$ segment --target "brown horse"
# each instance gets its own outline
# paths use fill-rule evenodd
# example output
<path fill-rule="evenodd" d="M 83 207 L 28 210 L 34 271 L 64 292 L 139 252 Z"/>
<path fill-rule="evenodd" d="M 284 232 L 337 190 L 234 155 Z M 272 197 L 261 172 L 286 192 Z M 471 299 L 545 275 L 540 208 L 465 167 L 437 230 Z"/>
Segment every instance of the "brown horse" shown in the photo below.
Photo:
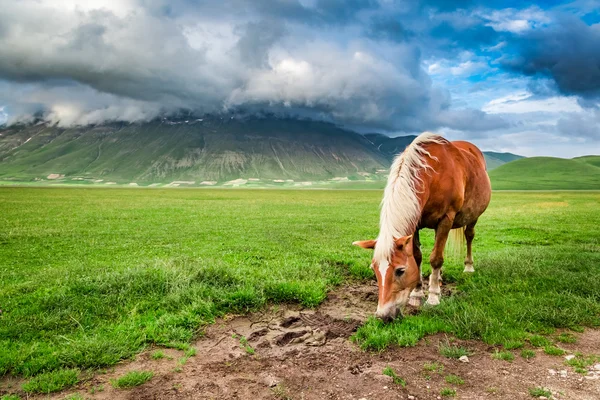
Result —
<path fill-rule="evenodd" d="M 483 155 L 477 147 L 470 143 L 462 141 L 451 142 L 438 135 L 426 132 L 418 136 L 393 162 L 381 206 L 380 231 L 377 240 L 358 241 L 352 244 L 375 250 L 371 266 L 377 278 L 379 292 L 376 316 L 388 321 L 396 317 L 400 308 L 410 300 L 411 305 L 419 306 L 423 297 L 421 268 L 422 254 L 420 249 L 419 230 L 423 228 L 435 229 L 435 244 L 429 260 L 433 271 L 430 276 L 427 304 L 438 305 L 440 300 L 440 277 L 445 245 L 451 229 L 463 228 L 467 246 L 464 272 L 473 272 L 472 245 L 474 229 L 478 219 L 488 206 L 491 195 L 491 187 Z"/>

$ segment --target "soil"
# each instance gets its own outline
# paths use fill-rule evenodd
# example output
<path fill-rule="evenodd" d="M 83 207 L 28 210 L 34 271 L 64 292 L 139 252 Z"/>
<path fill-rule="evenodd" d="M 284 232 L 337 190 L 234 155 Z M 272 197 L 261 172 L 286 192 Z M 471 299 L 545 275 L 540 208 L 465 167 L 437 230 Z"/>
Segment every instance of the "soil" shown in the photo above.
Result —
<path fill-rule="evenodd" d="M 543 387 L 551 391 L 556 399 L 600 400 L 600 371 L 582 375 L 565 365 L 563 356 L 549 356 L 537 348 L 535 357 L 529 360 L 521 358 L 516 350 L 514 362 L 491 359 L 495 348 L 478 341 L 464 341 L 442 335 L 429 336 L 412 348 L 391 348 L 379 353 L 361 351 L 348 337 L 375 311 L 376 285 L 349 285 L 331 292 L 325 302 L 315 311 L 287 305 L 272 306 L 263 312 L 244 316 L 230 316 L 208 327 L 203 337 L 194 344 L 198 354 L 182 362 L 183 352 L 172 349 L 160 349 L 167 357 L 155 361 L 151 355 L 158 349 L 150 349 L 138 355 L 134 361 L 123 362 L 105 373 L 97 373 L 75 388 L 64 392 L 38 398 L 63 399 L 76 394 L 92 399 L 308 399 L 442 399 L 441 391 L 445 388 L 455 389 L 458 399 L 531 399 L 529 388 Z M 586 355 L 600 354 L 600 330 L 586 329 L 585 333 L 576 333 L 577 343 L 559 345 L 571 354 L 578 351 Z M 152 370 L 155 376 L 148 382 L 132 389 L 115 389 L 109 381 L 132 370 Z M 445 358 L 438 351 L 439 342 L 448 340 L 472 350 L 468 362 Z M 388 366 L 407 382 L 405 388 L 381 372 Z M 9 391 L 8 386 L 18 387 L 21 383 L 13 378 L 0 381 L 0 394 Z M 459 376 L 465 381 L 460 385 L 446 383 L 445 377 L 451 374 Z M 444 366 L 442 371 L 430 371 L 423 368 L 426 363 L 438 363 Z"/>

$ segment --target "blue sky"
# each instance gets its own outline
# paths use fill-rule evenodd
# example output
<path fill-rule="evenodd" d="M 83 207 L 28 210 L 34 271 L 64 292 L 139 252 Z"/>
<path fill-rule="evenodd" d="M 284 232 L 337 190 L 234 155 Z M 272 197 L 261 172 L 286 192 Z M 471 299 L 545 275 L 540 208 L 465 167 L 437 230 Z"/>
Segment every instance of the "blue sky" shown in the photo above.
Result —
<path fill-rule="evenodd" d="M 509 151 L 529 156 L 546 155 L 569 157 L 600 152 L 600 0 L 531 2 L 527 1 L 430 0 L 424 1 L 360 0 L 222 0 L 218 1 L 180 0 L 0 0 L 0 122 L 30 121 L 34 115 L 64 126 L 116 120 L 141 121 L 186 110 L 198 113 L 233 113 L 242 115 L 265 112 L 321 119 L 364 132 L 380 131 L 393 136 L 432 130 L 452 139 L 472 140 L 485 150 Z"/>

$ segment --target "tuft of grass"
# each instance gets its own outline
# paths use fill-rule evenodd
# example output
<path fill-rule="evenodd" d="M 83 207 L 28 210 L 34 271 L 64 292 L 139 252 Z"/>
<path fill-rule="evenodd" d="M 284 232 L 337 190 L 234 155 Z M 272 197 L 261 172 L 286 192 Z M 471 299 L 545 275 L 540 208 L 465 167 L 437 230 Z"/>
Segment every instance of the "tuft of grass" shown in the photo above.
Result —
<path fill-rule="evenodd" d="M 391 367 L 388 366 L 383 369 L 382 373 L 385 375 L 392 377 L 394 384 L 401 385 L 402 387 L 406 387 L 407 383 L 403 378 L 399 377 L 396 373 Z"/>
<path fill-rule="evenodd" d="M 59 391 L 72 386 L 79 382 L 79 375 L 80 371 L 77 369 L 62 369 L 45 373 L 39 374 L 23 384 L 22 389 L 28 393 L 43 393 L 45 394 Z"/>
<path fill-rule="evenodd" d="M 238 339 L 240 340 L 240 344 L 247 354 L 252 355 L 256 354 L 255 353 L 254 347 L 253 349 L 248 342 L 247 338 L 243 336 L 242 336 Z"/>
<path fill-rule="evenodd" d="M 271 389 L 275 398 L 282 400 L 292 400 L 292 398 L 289 394 L 288 390 L 282 382 Z"/>
<path fill-rule="evenodd" d="M 451 375 L 453 374 L 445 376 L 445 380 L 446 382 L 451 384 L 460 385 L 464 384 L 464 380 L 460 377 L 456 375 Z"/>
<path fill-rule="evenodd" d="M 537 347 L 542 347 L 550 345 L 552 343 L 546 337 L 539 335 L 533 335 L 529 337 L 529 341 L 532 346 Z"/>
<path fill-rule="evenodd" d="M 444 369 L 444 365 L 438 362 L 428 362 L 423 365 L 424 370 L 438 373 L 442 373 Z"/>
<path fill-rule="evenodd" d="M 458 359 L 462 356 L 468 356 L 472 354 L 467 348 L 461 346 L 453 345 L 447 342 L 443 343 L 440 343 L 439 348 L 439 353 L 444 356 L 448 358 Z"/>
<path fill-rule="evenodd" d="M 536 356 L 536 352 L 530 349 L 523 349 L 520 354 L 522 358 L 526 359 L 530 359 Z"/>
<path fill-rule="evenodd" d="M 509 351 L 500 351 L 496 350 L 492 355 L 492 358 L 498 360 L 503 360 L 508 362 L 512 362 L 513 361 L 515 357 L 513 353 Z"/>
<path fill-rule="evenodd" d="M 21 399 L 18 395 L 14 394 L 10 394 L 8 395 L 2 395 L 4 396 L 0 397 L 0 400 L 21 400 Z"/>
<path fill-rule="evenodd" d="M 584 375 L 588 373 L 588 367 L 600 361 L 600 356 L 592 355 L 585 356 L 580 353 L 577 353 L 575 358 L 569 360 L 565 360 L 565 364 L 573 367 L 576 372 Z"/>
<path fill-rule="evenodd" d="M 440 395 L 446 397 L 455 397 L 456 395 L 456 390 L 449 388 L 442 388 L 440 392 Z"/>
<path fill-rule="evenodd" d="M 197 352 L 196 348 L 192 347 L 191 347 L 185 351 L 185 356 L 188 357 L 192 357 L 196 355 L 197 353 Z"/>
<path fill-rule="evenodd" d="M 552 394 L 550 390 L 541 387 L 538 387 L 534 388 L 530 388 L 529 390 L 529 394 L 533 397 L 542 397 L 551 398 Z"/>
<path fill-rule="evenodd" d="M 156 350 L 158 351 L 153 352 L 151 356 L 151 357 L 153 360 L 157 360 L 162 359 L 166 357 L 165 353 L 161 350 Z"/>
<path fill-rule="evenodd" d="M 85 400 L 85 397 L 82 395 L 78 393 L 71 395 L 64 398 L 63 400 Z"/>
<path fill-rule="evenodd" d="M 90 393 L 93 394 L 99 393 L 104 391 L 104 385 L 97 385 L 99 386 L 94 386 L 90 388 Z"/>
<path fill-rule="evenodd" d="M 566 353 L 565 350 L 564 350 L 553 345 L 546 345 L 544 348 L 544 353 L 549 355 L 558 356 L 564 355 Z"/>
<path fill-rule="evenodd" d="M 113 387 L 122 389 L 127 388 L 135 387 L 141 385 L 150 380 L 153 376 L 153 372 L 149 371 L 131 371 L 126 374 L 116 379 L 113 379 L 110 381 Z"/>
<path fill-rule="evenodd" d="M 524 342 L 521 340 L 509 339 L 503 343 L 503 347 L 507 350 L 512 350 L 521 348 L 524 346 Z"/>
<path fill-rule="evenodd" d="M 556 337 L 556 339 L 558 342 L 565 343 L 575 343 L 577 342 L 577 338 L 573 335 L 569 333 L 562 333 Z"/>

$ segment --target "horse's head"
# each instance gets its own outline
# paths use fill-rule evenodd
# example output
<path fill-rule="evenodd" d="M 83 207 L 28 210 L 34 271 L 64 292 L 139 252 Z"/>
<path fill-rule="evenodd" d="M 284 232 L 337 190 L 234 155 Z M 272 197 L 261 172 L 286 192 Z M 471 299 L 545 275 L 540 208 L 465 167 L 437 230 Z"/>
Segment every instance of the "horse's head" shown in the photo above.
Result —
<path fill-rule="evenodd" d="M 389 321 L 395 318 L 400 312 L 400 307 L 404 306 L 407 302 L 411 291 L 415 288 L 420 279 L 419 270 L 413 255 L 412 235 L 395 239 L 395 243 L 390 257 L 380 260 L 373 258 L 371 267 L 375 273 L 378 284 L 378 304 L 376 316 L 385 321 Z M 356 241 L 353 244 L 366 249 L 374 249 L 377 244 L 376 240 Z"/>

